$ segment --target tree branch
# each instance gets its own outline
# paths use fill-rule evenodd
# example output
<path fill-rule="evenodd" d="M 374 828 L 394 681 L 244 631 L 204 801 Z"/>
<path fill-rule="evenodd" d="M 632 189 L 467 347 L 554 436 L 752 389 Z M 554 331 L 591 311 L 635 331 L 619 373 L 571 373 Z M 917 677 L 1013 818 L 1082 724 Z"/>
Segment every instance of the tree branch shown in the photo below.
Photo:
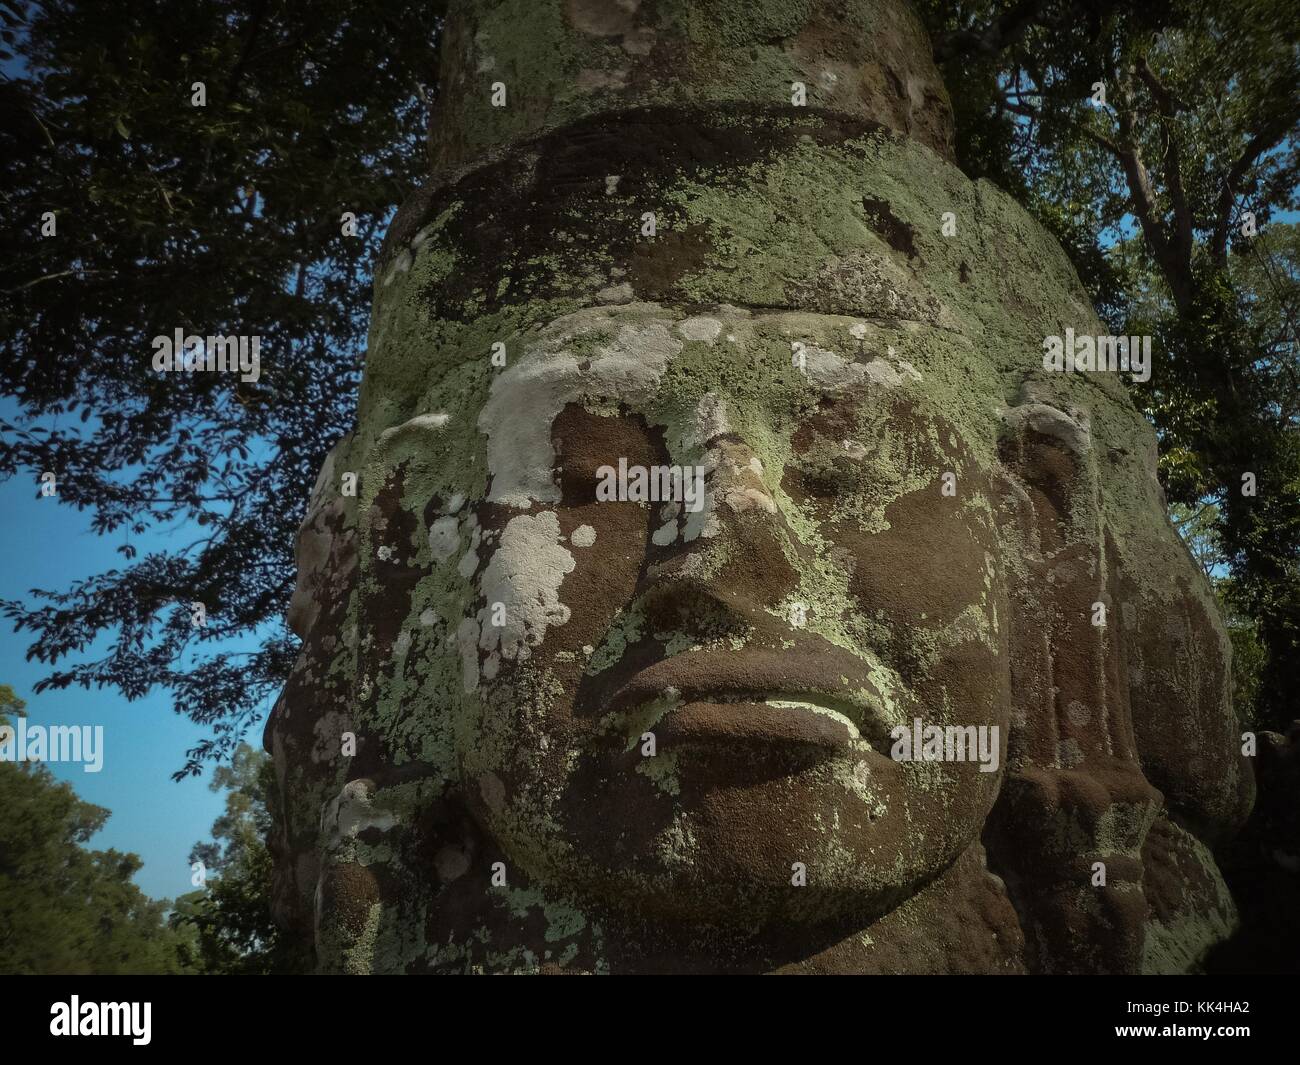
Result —
<path fill-rule="evenodd" d="M 1174 251 L 1181 266 L 1190 272 L 1193 247 L 1193 220 L 1183 185 L 1181 157 L 1173 120 L 1179 109 L 1178 104 L 1152 71 L 1146 57 L 1140 57 L 1135 70 L 1151 92 L 1161 116 L 1161 124 L 1164 132 L 1168 165 L 1168 191 L 1174 215 Z"/>
<path fill-rule="evenodd" d="M 106 275 L 112 271 L 100 270 L 83 270 L 74 268 L 36 278 L 18 286 L 5 290 L 3 295 L 11 295 L 44 282 L 70 276 Z"/>
<path fill-rule="evenodd" d="M 1018 40 L 1041 13 L 1046 0 L 1023 0 L 982 28 L 958 30 L 936 37 L 932 51 L 936 62 L 941 63 L 948 59 L 967 54 L 993 55 Z"/>
<path fill-rule="evenodd" d="M 1192 296 L 1191 273 L 1191 244 L 1184 249 L 1171 244 L 1164 230 L 1156 197 L 1137 143 L 1133 108 L 1125 79 L 1121 78 L 1118 83 L 1122 106 L 1117 108 L 1120 130 L 1116 156 L 1124 173 L 1129 192 L 1130 204 L 1180 312 L 1185 312 L 1190 306 Z"/>
<path fill-rule="evenodd" d="M 1290 108 L 1279 112 L 1258 131 L 1247 143 L 1242 153 L 1225 176 L 1218 201 L 1217 218 L 1211 243 L 1211 254 L 1216 265 L 1223 267 L 1226 263 L 1227 240 L 1238 186 L 1245 175 L 1261 156 L 1281 141 L 1300 120 L 1300 104 L 1293 104 Z"/>

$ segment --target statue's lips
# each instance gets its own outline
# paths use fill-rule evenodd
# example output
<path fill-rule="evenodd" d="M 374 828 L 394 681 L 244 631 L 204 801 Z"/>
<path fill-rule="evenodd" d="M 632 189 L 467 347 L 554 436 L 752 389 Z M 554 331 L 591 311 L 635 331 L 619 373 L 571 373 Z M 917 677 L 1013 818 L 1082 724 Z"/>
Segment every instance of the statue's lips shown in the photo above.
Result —
<path fill-rule="evenodd" d="M 653 728 L 660 750 L 671 750 L 685 743 L 727 741 L 737 746 L 758 745 L 763 747 L 791 744 L 837 750 L 866 749 L 861 742 L 859 730 L 841 716 L 814 709 L 815 704 L 790 700 L 781 705 L 765 701 L 720 701 L 715 697 L 687 702 L 670 710 Z"/>
<path fill-rule="evenodd" d="M 625 713 L 658 701 L 665 710 L 652 726 L 658 738 L 715 735 L 789 740 L 844 747 L 861 738 L 879 752 L 888 751 L 890 729 L 895 723 L 886 716 L 878 690 L 867 674 L 865 664 L 842 649 L 823 643 L 816 654 L 762 650 L 687 652 L 656 662 L 638 671 L 610 697 L 607 709 Z"/>

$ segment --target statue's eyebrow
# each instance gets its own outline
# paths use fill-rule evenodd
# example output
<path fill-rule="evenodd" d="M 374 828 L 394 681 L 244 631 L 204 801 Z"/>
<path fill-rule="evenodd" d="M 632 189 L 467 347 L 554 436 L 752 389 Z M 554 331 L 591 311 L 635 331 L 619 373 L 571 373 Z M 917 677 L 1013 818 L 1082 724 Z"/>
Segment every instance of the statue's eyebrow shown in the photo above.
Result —
<path fill-rule="evenodd" d="M 859 378 L 849 382 L 831 387 L 811 385 L 811 393 L 820 404 L 828 402 L 841 411 L 846 409 L 859 410 L 880 410 L 888 405 L 892 389 L 866 378 Z M 830 413 L 821 409 L 815 413 Z"/>
<path fill-rule="evenodd" d="M 876 352 L 866 359 L 847 358 L 837 352 L 813 347 L 808 350 L 809 357 L 806 365 L 800 369 L 811 386 L 829 394 L 848 392 L 860 394 L 878 390 L 891 390 L 922 379 L 921 373 L 908 361 L 899 357 L 891 348 L 888 356 Z"/>
<path fill-rule="evenodd" d="M 744 435 L 733 430 L 727 430 L 713 435 L 702 442 L 701 447 L 706 450 L 714 448 L 726 443 L 737 445 L 745 445 L 747 441 Z"/>

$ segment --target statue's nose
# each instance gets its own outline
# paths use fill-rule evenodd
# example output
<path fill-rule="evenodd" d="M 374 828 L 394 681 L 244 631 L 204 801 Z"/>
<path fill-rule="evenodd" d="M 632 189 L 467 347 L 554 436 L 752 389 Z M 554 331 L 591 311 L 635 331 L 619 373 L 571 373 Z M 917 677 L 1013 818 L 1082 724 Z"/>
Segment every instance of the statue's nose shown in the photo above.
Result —
<path fill-rule="evenodd" d="M 766 524 L 776 529 L 780 524 L 779 508 L 774 496 L 765 483 L 763 464 L 749 444 L 739 437 L 730 434 L 717 440 L 713 449 L 715 460 L 713 475 L 712 496 L 719 520 L 756 519 L 759 524 Z"/>
<path fill-rule="evenodd" d="M 704 465 L 704 489 L 699 512 L 682 514 L 673 537 L 659 536 L 641 586 L 649 607 L 658 603 L 708 600 L 737 620 L 762 627 L 774 623 L 773 611 L 798 589 L 799 579 L 791 561 L 801 549 L 768 482 L 765 467 L 745 438 L 730 432 L 711 439 Z"/>

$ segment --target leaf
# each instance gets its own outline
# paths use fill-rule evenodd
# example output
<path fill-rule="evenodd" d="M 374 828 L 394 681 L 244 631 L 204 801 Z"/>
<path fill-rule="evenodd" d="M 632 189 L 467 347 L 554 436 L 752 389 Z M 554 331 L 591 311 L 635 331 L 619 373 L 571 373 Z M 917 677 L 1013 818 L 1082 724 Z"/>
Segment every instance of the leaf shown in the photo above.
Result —
<path fill-rule="evenodd" d="M 124 123 L 121 117 L 116 119 L 115 125 L 115 129 L 123 139 L 129 139 L 130 135 L 130 132 L 128 128 Z"/>

